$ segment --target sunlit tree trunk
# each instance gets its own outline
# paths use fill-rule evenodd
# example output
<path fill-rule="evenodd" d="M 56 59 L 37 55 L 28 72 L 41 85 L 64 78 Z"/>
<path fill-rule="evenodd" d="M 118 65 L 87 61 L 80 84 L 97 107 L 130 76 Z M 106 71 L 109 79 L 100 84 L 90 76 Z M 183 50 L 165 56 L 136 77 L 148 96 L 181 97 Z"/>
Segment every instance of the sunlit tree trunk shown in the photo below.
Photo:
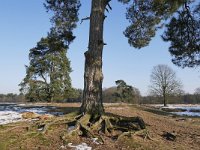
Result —
<path fill-rule="evenodd" d="M 104 43 L 103 40 L 103 27 L 105 16 L 104 14 L 107 0 L 92 0 L 91 12 L 90 17 L 90 25 L 88 51 L 85 52 L 85 64 L 84 85 L 84 90 L 83 99 L 82 103 L 81 110 L 84 113 L 88 113 L 92 115 L 101 115 L 104 111 L 102 100 L 102 83 L 103 79 L 102 68 L 102 55 Z"/>

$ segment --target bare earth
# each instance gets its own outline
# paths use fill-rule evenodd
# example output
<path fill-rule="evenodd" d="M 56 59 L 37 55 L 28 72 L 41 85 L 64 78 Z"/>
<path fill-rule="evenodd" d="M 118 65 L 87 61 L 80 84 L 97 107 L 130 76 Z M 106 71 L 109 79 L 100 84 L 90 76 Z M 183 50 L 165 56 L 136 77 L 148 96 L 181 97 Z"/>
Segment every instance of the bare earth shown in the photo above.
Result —
<path fill-rule="evenodd" d="M 97 145 L 90 140 L 92 139 L 79 138 L 67 142 L 71 142 L 74 144 L 79 144 L 85 142 L 94 149 L 99 150 L 107 149 L 112 150 L 131 150 L 135 149 L 140 150 L 170 150 L 174 149 L 179 150 L 200 150 L 200 118 L 193 118 L 175 117 L 166 113 L 155 111 L 151 108 L 148 108 L 144 106 L 135 106 L 124 104 L 105 104 L 105 108 L 106 112 L 114 113 L 115 114 L 130 117 L 139 116 L 143 118 L 147 126 L 147 130 L 149 134 L 150 138 L 145 138 L 141 135 L 134 135 L 131 137 L 123 137 L 116 141 L 107 137 L 103 137 L 105 143 Z M 20 123 L 11 124 L 3 126 L 0 126 L 0 150 L 5 150 L 9 149 L 14 150 L 22 149 L 27 150 L 35 149 L 46 150 L 71 149 L 65 145 L 68 144 L 61 139 L 64 132 L 66 132 L 66 125 L 59 125 L 50 130 L 45 134 L 40 134 L 33 132 L 28 132 L 27 128 L 32 122 L 18 122 Z M 167 138 L 162 135 L 167 132 L 177 136 L 174 141 L 165 139 Z M 54 105 L 64 107 L 77 107 L 81 104 L 52 104 Z M 38 105 L 44 105 L 43 103 Z"/>

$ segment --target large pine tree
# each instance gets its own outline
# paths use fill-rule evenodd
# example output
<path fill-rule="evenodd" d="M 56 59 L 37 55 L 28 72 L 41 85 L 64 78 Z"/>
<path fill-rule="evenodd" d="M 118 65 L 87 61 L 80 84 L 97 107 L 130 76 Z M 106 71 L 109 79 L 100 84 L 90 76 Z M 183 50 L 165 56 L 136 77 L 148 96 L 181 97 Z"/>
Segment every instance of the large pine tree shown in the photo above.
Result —
<path fill-rule="evenodd" d="M 101 115 L 104 111 L 102 100 L 102 83 L 103 79 L 102 66 L 102 58 L 103 48 L 105 44 L 103 37 L 104 25 L 104 21 L 106 18 L 105 13 L 108 9 L 112 9 L 110 5 L 110 0 L 92 0 L 90 17 L 87 18 L 90 20 L 90 25 L 89 38 L 88 49 L 85 53 L 85 62 L 84 85 L 83 99 L 82 101 L 81 112 L 90 114 L 95 115 Z M 141 48 L 148 45 L 153 36 L 154 37 L 156 32 L 168 18 L 184 4 L 186 0 L 132 0 L 117 0 L 120 2 L 127 5 L 127 9 L 126 18 L 129 20 L 130 24 L 126 29 L 124 33 L 127 38 L 130 45 L 136 48 Z M 72 31 L 76 26 L 78 19 L 78 11 L 80 7 L 80 0 L 46 0 L 46 8 L 54 13 L 54 14 L 51 20 L 56 28 L 59 32 L 61 37 L 68 43 L 72 42 L 74 38 Z M 70 33 L 71 34 L 70 38 L 68 37 L 66 33 Z"/>
<path fill-rule="evenodd" d="M 103 48 L 105 44 L 103 37 L 104 23 L 106 17 L 105 13 L 111 9 L 110 0 L 90 0 L 91 4 L 90 17 L 84 18 L 82 20 L 90 19 L 90 24 L 88 49 L 85 53 L 84 88 L 81 108 L 78 116 L 74 117 L 73 114 L 71 120 L 66 124 L 71 125 L 76 125 L 76 128 L 65 136 L 74 135 L 82 135 L 95 137 L 94 133 L 104 133 L 112 137 L 120 137 L 120 133 L 144 129 L 145 125 L 143 121 L 140 117 L 132 117 L 130 118 L 108 114 L 104 114 L 104 109 L 102 101 L 102 83 L 103 79 L 102 66 L 102 58 Z M 132 46 L 139 49 L 149 44 L 151 40 L 155 35 L 157 30 L 161 28 L 170 21 L 175 12 L 190 1 L 188 0 L 118 0 L 118 2 L 127 5 L 127 10 L 126 17 L 131 24 L 125 29 L 124 34 L 128 39 L 128 43 Z M 80 0 L 46 0 L 45 7 L 54 14 L 51 20 L 55 29 L 59 36 L 65 43 L 68 46 L 76 38 L 73 34 L 73 29 L 76 28 L 76 24 L 79 20 L 78 15 L 78 11 L 81 5 Z M 113 133 L 118 133 L 117 135 L 113 135 Z M 169 40 L 167 36 L 165 40 Z"/>
<path fill-rule="evenodd" d="M 53 100 L 61 100 L 70 96 L 70 93 L 72 89 L 71 86 L 71 80 L 69 75 L 71 71 L 70 64 L 70 62 L 66 56 L 67 51 L 67 47 L 61 39 L 57 34 L 53 28 L 52 27 L 51 31 L 46 38 L 42 38 L 37 44 L 37 46 L 31 49 L 30 48 L 29 58 L 30 62 L 29 66 L 26 66 L 26 76 L 23 80 L 21 84 L 20 83 L 21 89 L 19 90 L 25 94 L 27 99 L 31 101 L 42 101 L 53 102 Z"/>

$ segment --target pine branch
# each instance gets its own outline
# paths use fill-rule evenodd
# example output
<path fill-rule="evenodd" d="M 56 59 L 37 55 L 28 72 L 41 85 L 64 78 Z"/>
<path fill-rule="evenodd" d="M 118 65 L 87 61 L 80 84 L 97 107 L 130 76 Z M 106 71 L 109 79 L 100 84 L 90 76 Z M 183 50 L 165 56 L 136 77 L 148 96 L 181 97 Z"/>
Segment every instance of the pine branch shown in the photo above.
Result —
<path fill-rule="evenodd" d="M 108 10 L 112 10 L 112 6 L 111 8 L 110 3 L 111 0 L 106 0 L 105 4 L 106 8 L 105 8 L 108 13 L 110 11 Z M 107 7 L 108 5 L 108 9 Z"/>

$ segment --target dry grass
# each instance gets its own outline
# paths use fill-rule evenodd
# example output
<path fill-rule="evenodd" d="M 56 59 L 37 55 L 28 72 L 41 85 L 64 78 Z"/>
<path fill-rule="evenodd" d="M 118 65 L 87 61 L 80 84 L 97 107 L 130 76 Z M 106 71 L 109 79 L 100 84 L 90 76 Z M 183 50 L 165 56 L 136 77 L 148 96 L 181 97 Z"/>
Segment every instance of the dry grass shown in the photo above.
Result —
<path fill-rule="evenodd" d="M 103 138 L 105 142 L 103 145 L 98 145 L 92 142 L 92 140 L 87 138 L 83 138 L 69 139 L 68 142 L 72 142 L 74 144 L 79 144 L 85 141 L 89 145 L 93 147 L 93 149 L 100 150 L 104 149 L 115 150 L 117 149 L 122 150 L 131 150 L 135 149 L 142 150 L 168 150 L 175 149 L 186 150 L 190 149 L 195 150 L 199 150 L 200 142 L 200 118 L 190 118 L 174 117 L 170 116 L 166 113 L 160 113 L 156 111 L 145 111 L 145 108 L 142 106 L 134 106 L 123 104 L 115 104 L 113 105 L 105 105 L 106 111 L 112 113 L 119 115 L 130 117 L 138 116 L 142 117 L 147 125 L 148 131 L 152 139 L 146 139 L 141 135 L 135 135 L 131 137 L 123 137 L 118 140 L 117 141 L 108 137 L 104 136 Z M 67 145 L 66 141 L 63 141 L 61 137 L 67 130 L 65 124 L 57 125 L 53 126 L 48 129 L 47 133 L 43 134 L 38 132 L 34 130 L 28 130 L 28 126 L 30 126 L 32 122 L 20 122 L 18 123 L 0 126 L 0 150 L 17 150 L 22 149 L 27 150 L 55 150 L 60 149 L 62 145 Z M 168 140 L 162 136 L 164 132 L 175 133 L 176 135 L 176 140 L 172 141 Z M 76 104 L 70 103 L 72 104 L 44 104 L 46 105 L 50 105 L 62 107 L 68 107 L 68 109 L 72 107 L 78 107 L 81 105 L 77 103 Z M 45 105 L 43 104 L 36 104 L 39 105 Z"/>

